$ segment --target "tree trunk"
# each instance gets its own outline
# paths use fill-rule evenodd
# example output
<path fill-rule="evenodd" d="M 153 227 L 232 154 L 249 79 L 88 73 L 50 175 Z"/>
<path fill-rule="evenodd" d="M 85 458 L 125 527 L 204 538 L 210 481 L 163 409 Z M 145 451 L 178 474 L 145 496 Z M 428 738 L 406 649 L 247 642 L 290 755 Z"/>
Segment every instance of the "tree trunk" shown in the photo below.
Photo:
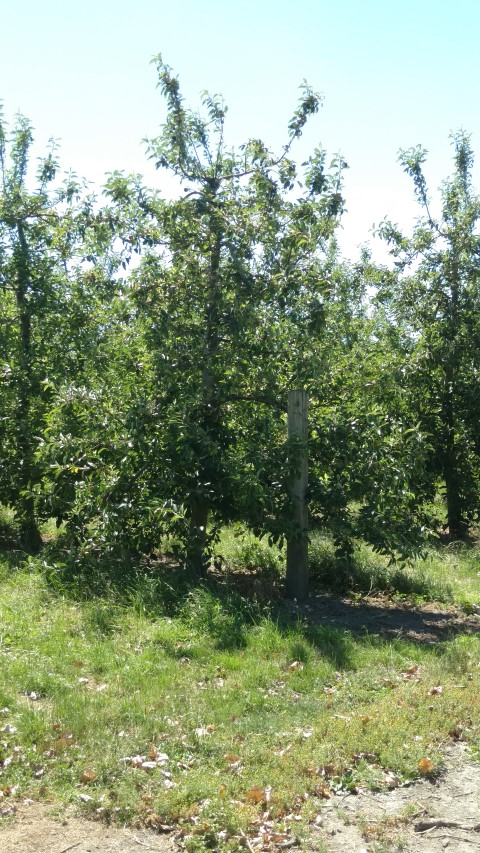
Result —
<path fill-rule="evenodd" d="M 210 266 L 208 274 L 205 310 L 205 359 L 202 369 L 201 381 L 203 398 L 200 417 L 203 429 L 213 444 L 222 419 L 215 374 L 215 363 L 219 345 L 219 276 L 222 240 L 222 226 L 215 213 L 215 198 L 218 187 L 214 186 L 210 189 L 212 208 L 209 225 L 211 244 Z M 205 577 L 208 567 L 207 538 L 207 526 L 210 507 L 207 499 L 195 496 L 190 499 L 190 521 L 189 540 L 187 548 L 187 564 L 199 577 Z M 204 465 L 200 473 L 200 486 L 211 477 Z"/>
<path fill-rule="evenodd" d="M 308 453 L 307 449 L 308 427 L 307 412 L 308 400 L 306 391 L 290 391 L 288 397 L 288 438 L 302 442 L 297 450 L 295 459 L 296 469 L 291 485 L 291 495 L 293 502 L 293 519 L 294 531 L 287 543 L 286 591 L 288 597 L 303 601 L 308 595 L 309 584 L 308 571 L 308 509 L 305 497 L 306 495 L 308 472 Z"/>

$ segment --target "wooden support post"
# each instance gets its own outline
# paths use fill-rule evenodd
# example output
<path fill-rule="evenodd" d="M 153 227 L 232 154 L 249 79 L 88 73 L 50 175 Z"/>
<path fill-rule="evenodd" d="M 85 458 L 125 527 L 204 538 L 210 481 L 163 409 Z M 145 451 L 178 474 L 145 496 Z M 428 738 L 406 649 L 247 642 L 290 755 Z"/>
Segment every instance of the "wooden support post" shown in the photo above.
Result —
<path fill-rule="evenodd" d="M 308 508 L 306 500 L 306 495 L 308 476 L 308 451 L 307 447 L 308 433 L 308 399 L 306 391 L 289 391 L 288 396 L 288 438 L 294 440 L 298 445 L 295 454 L 295 471 L 291 484 L 291 496 L 293 500 L 293 517 L 294 531 L 287 544 L 286 589 L 287 596 L 302 601 L 308 596 Z"/>

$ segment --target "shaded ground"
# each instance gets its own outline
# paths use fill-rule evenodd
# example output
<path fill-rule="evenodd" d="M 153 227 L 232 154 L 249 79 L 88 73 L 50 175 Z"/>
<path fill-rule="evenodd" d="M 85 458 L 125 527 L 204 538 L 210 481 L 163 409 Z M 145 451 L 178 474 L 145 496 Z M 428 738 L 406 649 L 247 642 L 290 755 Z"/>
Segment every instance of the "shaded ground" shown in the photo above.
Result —
<path fill-rule="evenodd" d="M 364 596 L 359 600 L 346 596 L 336 596 L 326 592 L 314 594 L 307 604 L 301 606 L 285 603 L 280 606 L 308 623 L 327 625 L 346 629 L 357 634 L 377 634 L 388 639 L 398 638 L 425 643 L 433 643 L 446 640 L 459 633 L 480 633 L 480 614 L 466 614 L 458 608 L 427 603 L 416 606 L 411 603 L 397 604 L 383 596 Z"/>

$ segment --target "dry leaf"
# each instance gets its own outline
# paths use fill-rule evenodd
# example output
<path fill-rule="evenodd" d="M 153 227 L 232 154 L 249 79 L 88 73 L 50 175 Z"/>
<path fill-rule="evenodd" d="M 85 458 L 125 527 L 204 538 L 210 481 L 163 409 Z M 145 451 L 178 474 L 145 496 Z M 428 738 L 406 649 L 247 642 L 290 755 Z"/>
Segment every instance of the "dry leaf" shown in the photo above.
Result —
<path fill-rule="evenodd" d="M 265 791 L 261 788 L 257 786 L 254 786 L 246 793 L 245 798 L 246 802 L 255 803 L 254 804 L 267 802 L 266 801 Z"/>
<path fill-rule="evenodd" d="M 430 759 L 426 758 L 421 758 L 418 763 L 418 770 L 421 775 L 427 775 L 431 773 L 434 767 L 433 763 Z"/>
<path fill-rule="evenodd" d="M 322 784 L 315 789 L 315 794 L 319 797 L 325 799 L 329 799 L 332 797 L 332 793 L 328 786 Z"/>
<path fill-rule="evenodd" d="M 125 757 L 123 760 L 124 762 L 129 764 L 134 767 L 141 767 L 143 762 L 146 760 L 144 756 L 136 755 L 138 756 L 133 756 Z"/>
<path fill-rule="evenodd" d="M 97 775 L 95 771 L 91 769 L 87 769 L 81 774 L 80 779 L 80 781 L 84 784 L 86 784 L 94 781 L 97 777 Z"/>
<path fill-rule="evenodd" d="M 283 833 L 277 833 L 274 832 L 264 835 L 264 843 L 285 844 L 289 840 L 289 836 Z"/>
<path fill-rule="evenodd" d="M 76 745 L 72 735 L 63 735 L 55 741 L 52 748 L 52 752 L 54 755 L 58 755 L 65 751 L 69 747 Z"/>
<path fill-rule="evenodd" d="M 394 790 L 399 786 L 400 782 L 399 780 L 392 771 L 385 771 L 384 776 L 385 782 L 389 790 Z"/>
<path fill-rule="evenodd" d="M 362 760 L 370 764 L 375 764 L 378 760 L 378 756 L 372 753 L 365 752 L 361 752 L 357 754 L 353 754 L 352 759 L 355 763 L 357 763 Z"/>
<path fill-rule="evenodd" d="M 224 755 L 224 760 L 229 763 L 236 763 L 241 760 L 240 756 L 234 753 L 226 753 L 228 754 Z"/>
<path fill-rule="evenodd" d="M 461 740 L 463 739 L 464 727 L 460 724 L 456 724 L 454 727 L 449 730 L 449 736 L 456 740 Z"/>

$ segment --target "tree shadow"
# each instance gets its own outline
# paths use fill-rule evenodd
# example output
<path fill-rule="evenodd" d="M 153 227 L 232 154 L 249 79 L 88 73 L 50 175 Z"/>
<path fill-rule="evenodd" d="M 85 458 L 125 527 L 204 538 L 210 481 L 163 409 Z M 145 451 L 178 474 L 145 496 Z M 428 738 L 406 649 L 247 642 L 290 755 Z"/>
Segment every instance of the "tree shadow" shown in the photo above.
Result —
<path fill-rule="evenodd" d="M 465 613 L 456 607 L 447 607 L 435 602 L 417 604 L 405 601 L 397 604 L 384 596 L 338 596 L 328 591 L 318 591 L 301 607 L 284 602 L 283 607 L 293 609 L 310 631 L 313 626 L 327 626 L 348 631 L 352 636 L 375 636 L 384 641 L 403 640 L 420 644 L 434 644 L 447 641 L 460 634 L 480 634 L 480 616 Z"/>

